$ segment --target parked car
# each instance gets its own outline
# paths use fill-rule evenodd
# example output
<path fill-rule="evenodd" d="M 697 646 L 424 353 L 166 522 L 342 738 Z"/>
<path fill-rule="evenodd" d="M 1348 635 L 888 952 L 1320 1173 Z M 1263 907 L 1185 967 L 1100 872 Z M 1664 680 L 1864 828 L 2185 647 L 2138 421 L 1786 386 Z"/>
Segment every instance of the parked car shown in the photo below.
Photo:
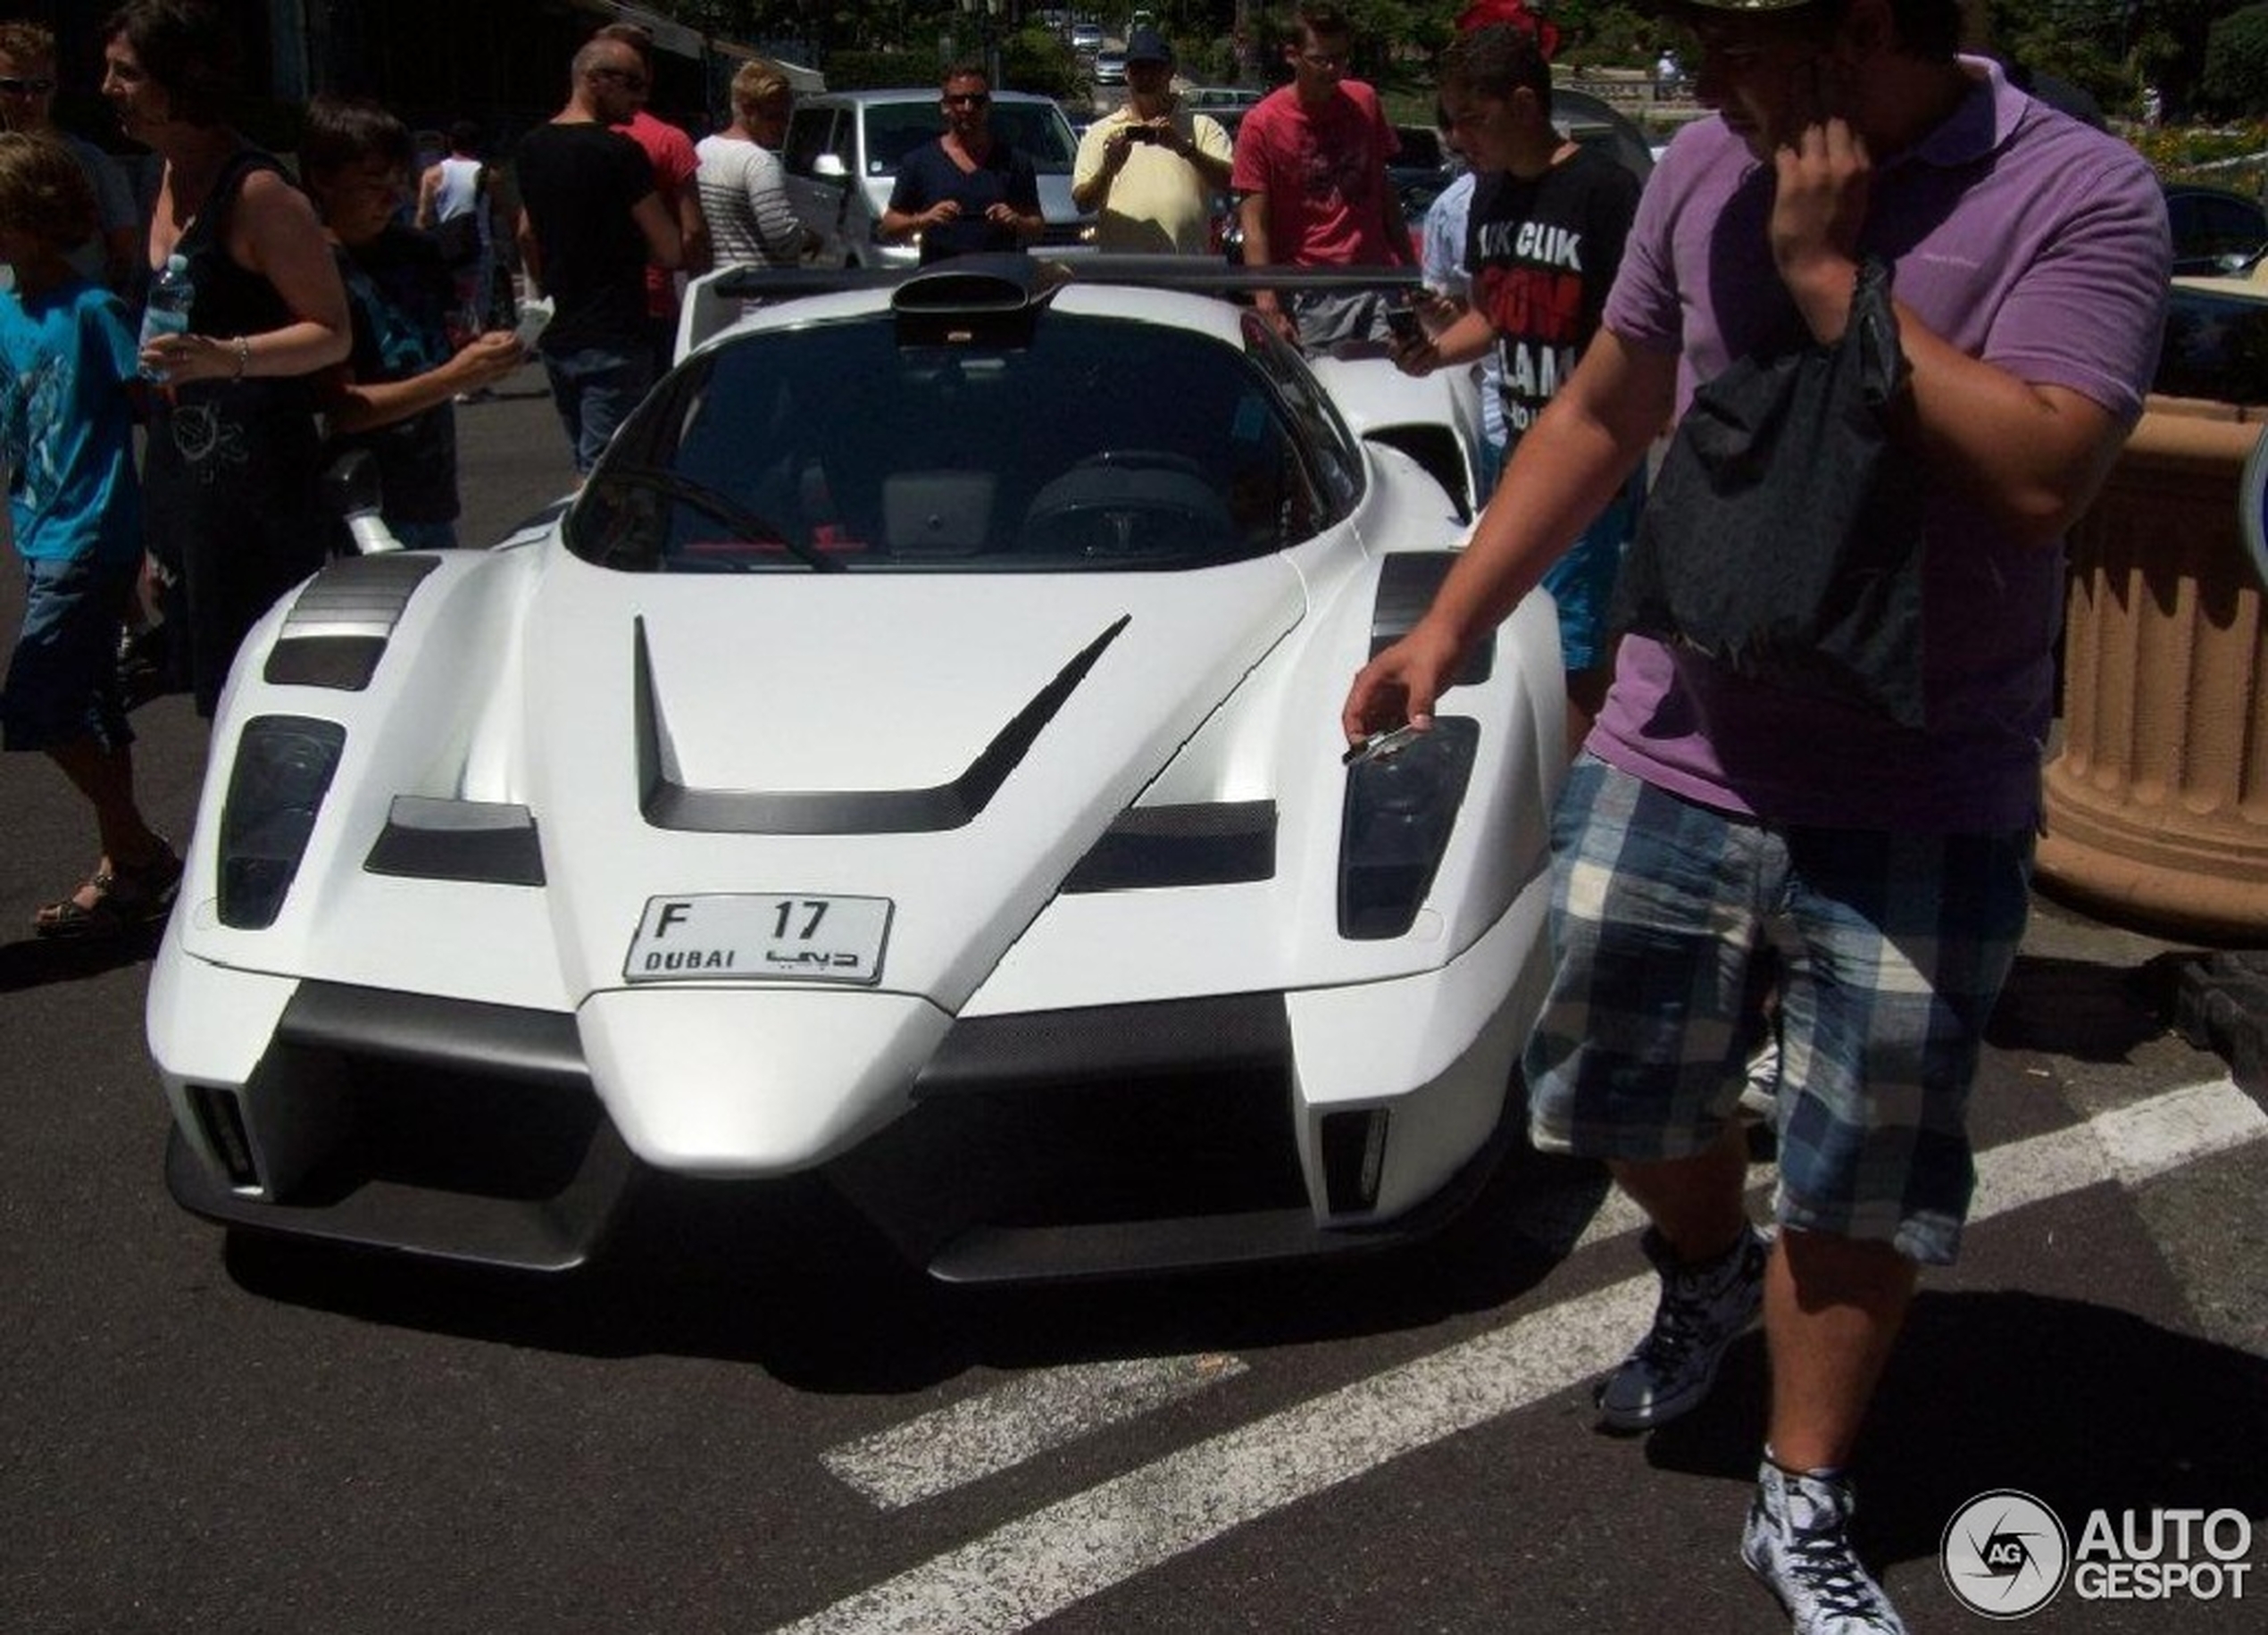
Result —
<path fill-rule="evenodd" d="M 2168 184 L 2164 189 L 2174 251 L 2175 276 L 2210 275 L 2235 271 L 2258 255 L 2268 244 L 2268 213 L 2259 200 L 2233 191 L 2194 184 Z"/>
<path fill-rule="evenodd" d="M 916 243 L 884 244 L 878 233 L 902 157 L 940 134 L 943 123 L 934 87 L 822 93 L 796 99 L 781 155 L 788 192 L 801 221 L 822 238 L 818 261 L 830 266 L 907 266 L 919 260 Z M 1034 163 L 1046 228 L 1041 245 L 1056 251 L 1080 247 L 1089 238 L 1093 218 L 1077 210 L 1070 188 L 1078 140 L 1062 108 L 1047 97 L 998 90 L 989 110 L 996 137 L 1025 153 Z"/>
<path fill-rule="evenodd" d="M 1102 50 L 1094 56 L 1093 82 L 1098 86 L 1124 86 L 1127 81 L 1125 52 L 1113 48 Z"/>
<path fill-rule="evenodd" d="M 1105 37 L 1099 24 L 1089 21 L 1074 21 L 1071 29 L 1071 43 L 1075 52 L 1092 54 L 1100 51 L 1104 46 Z"/>
<path fill-rule="evenodd" d="M 1548 598 L 1527 597 L 1445 695 L 1432 730 L 1395 756 L 1347 763 L 1336 713 L 1347 675 L 1425 607 L 1467 525 L 1476 430 L 1453 381 L 1405 377 L 1380 356 L 1304 361 L 1247 306 L 1143 283 L 1125 263 L 991 255 L 907 274 L 849 274 L 718 272 L 694 286 L 696 347 L 653 388 L 574 497 L 489 551 L 377 553 L 336 563 L 284 597 L 248 637 L 217 715 L 184 886 L 152 974 L 146 1032 L 174 1118 L 168 1180 L 185 1206 L 236 1228 L 499 1265 L 561 1270 L 587 1259 L 625 1197 L 655 1173 L 740 1184 L 821 1176 L 938 1278 L 1072 1278 L 1371 1248 L 1433 1227 L 1484 1179 L 1517 1105 L 1515 1062 L 1546 977 L 1547 822 L 1566 760 L 1560 655 Z M 1131 358 L 1172 391 L 1120 390 Z"/>
<path fill-rule="evenodd" d="M 1446 148 L 1439 134 L 1432 126 L 1398 125 L 1395 129 L 1400 148 L 1388 168 L 1388 181 L 1395 188 L 1414 242 L 1432 200 L 1463 171 L 1463 163 Z"/>
<path fill-rule="evenodd" d="M 1243 111 L 1257 104 L 1267 93 L 1263 89 L 1239 87 L 1191 86 L 1180 92 L 1182 106 L 1218 117 L 1223 110 Z"/>

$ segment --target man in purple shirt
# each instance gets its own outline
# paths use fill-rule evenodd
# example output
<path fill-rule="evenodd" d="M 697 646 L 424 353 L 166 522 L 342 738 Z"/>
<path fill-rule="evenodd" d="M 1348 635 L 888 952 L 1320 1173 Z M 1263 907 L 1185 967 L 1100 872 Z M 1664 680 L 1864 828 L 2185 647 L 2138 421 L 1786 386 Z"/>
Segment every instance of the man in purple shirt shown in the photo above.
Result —
<path fill-rule="evenodd" d="M 1694 652 L 1630 635 L 1555 824 L 1554 987 L 1526 1059 L 1537 1145 L 1602 1158 L 1652 1220 L 1644 1247 L 1663 1280 L 1654 1326 L 1597 1391 L 1606 1428 L 1642 1432 L 1699 1405 L 1727 1346 L 1763 1311 L 1772 1376 L 1767 1439 L 1742 1554 L 1805 1631 L 1900 1631 L 1897 1612 L 1849 1547 L 1847 1461 L 1909 1304 L 1919 1264 L 1953 1259 L 1974 1180 L 1964 1111 L 1983 1030 L 2023 925 L 2062 575 L 2061 535 L 2087 505 L 2135 418 L 2155 363 L 2170 255 L 2158 188 L 2131 149 L 2031 102 L 1982 60 L 1956 57 L 1958 0 L 1686 0 L 1677 10 L 1703 47 L 1696 93 L 1716 114 L 1675 139 L 1644 194 L 1600 334 L 1520 446 L 1466 553 L 1415 630 L 1358 674 L 1342 715 L 1350 738 L 1405 720 L 1426 726 L 1466 650 L 1495 626 L 1609 497 L 1697 388 L 1738 359 L 1839 339 L 1864 257 L 1889 263 L 1910 381 L 1889 427 L 1928 472 L 1923 577 L 1925 724 L 1913 729 L 1817 694 L 1762 684 Z M 1747 1156 L 1735 1110 L 1766 970 L 1776 968 L 1784 1064 L 1775 1099 L 1781 1173 L 1769 1243 L 1742 1209 Z"/>

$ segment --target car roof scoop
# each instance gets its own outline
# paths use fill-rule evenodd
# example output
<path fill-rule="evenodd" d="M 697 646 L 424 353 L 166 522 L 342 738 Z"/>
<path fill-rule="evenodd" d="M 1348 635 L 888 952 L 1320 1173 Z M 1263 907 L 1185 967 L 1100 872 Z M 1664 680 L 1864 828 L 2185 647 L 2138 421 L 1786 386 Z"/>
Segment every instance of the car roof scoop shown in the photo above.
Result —
<path fill-rule="evenodd" d="M 1039 312 L 1068 277 L 1063 269 L 1021 253 L 985 253 L 955 257 L 915 272 L 896 288 L 891 302 L 900 346 L 966 346 L 990 348 L 1015 348 L 1028 346 Z"/>

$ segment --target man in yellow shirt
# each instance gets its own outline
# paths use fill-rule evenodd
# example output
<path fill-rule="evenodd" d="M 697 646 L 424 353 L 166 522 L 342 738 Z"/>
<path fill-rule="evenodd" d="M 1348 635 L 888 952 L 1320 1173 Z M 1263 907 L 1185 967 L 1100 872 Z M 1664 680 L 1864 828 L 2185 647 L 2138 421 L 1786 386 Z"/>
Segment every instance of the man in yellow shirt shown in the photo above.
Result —
<path fill-rule="evenodd" d="M 1086 130 L 1074 165 L 1072 196 L 1080 211 L 1098 213 L 1097 247 L 1106 252 L 1205 254 L 1215 248 L 1211 237 L 1215 199 L 1229 188 L 1232 153 L 1230 137 L 1216 120 L 1181 109 L 1171 85 L 1175 62 L 1172 48 L 1154 28 L 1137 28 L 1125 51 L 1129 101 Z"/>

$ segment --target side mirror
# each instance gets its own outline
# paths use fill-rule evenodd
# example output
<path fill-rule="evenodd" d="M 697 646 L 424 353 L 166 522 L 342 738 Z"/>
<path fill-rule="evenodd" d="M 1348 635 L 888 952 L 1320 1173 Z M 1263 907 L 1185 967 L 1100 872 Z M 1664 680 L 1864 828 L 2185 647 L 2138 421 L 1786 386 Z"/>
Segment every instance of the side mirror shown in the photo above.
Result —
<path fill-rule="evenodd" d="M 817 179 L 833 181 L 845 181 L 849 177 L 847 169 L 840 154 L 830 152 L 819 154 L 813 160 L 812 173 Z"/>
<path fill-rule="evenodd" d="M 324 472 L 319 483 L 323 505 L 344 519 L 359 553 L 366 555 L 401 549 L 401 546 L 382 521 L 382 484 L 376 457 L 369 449 L 353 449 L 340 455 Z"/>

